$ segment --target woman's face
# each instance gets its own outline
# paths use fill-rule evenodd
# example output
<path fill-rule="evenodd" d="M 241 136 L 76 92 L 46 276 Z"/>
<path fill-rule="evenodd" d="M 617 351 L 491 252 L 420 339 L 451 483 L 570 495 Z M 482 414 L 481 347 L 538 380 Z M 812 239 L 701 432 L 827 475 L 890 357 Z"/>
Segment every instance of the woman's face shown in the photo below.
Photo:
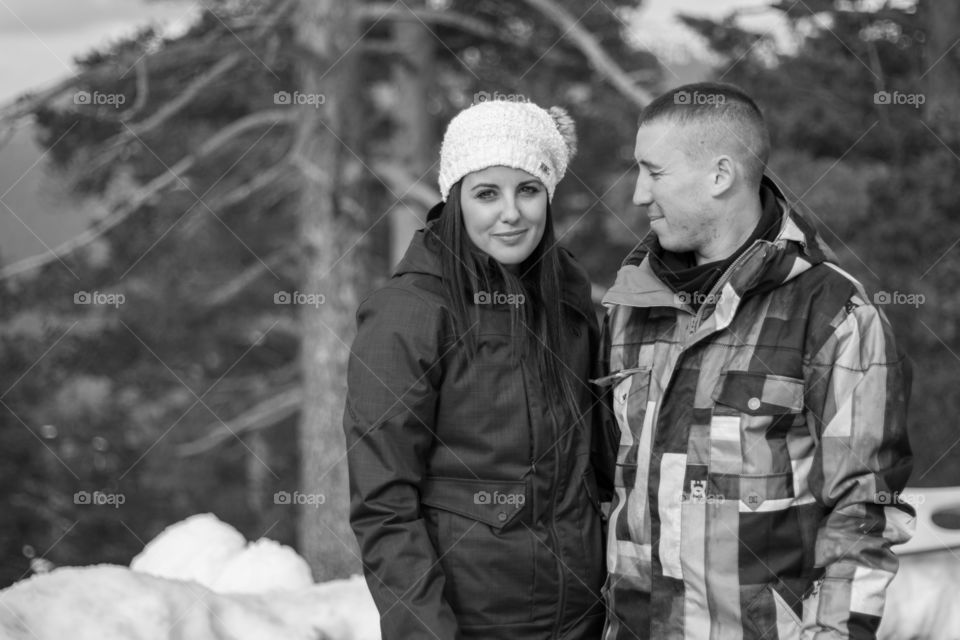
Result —
<path fill-rule="evenodd" d="M 546 189 L 539 179 L 522 170 L 501 166 L 495 166 L 471 173 L 464 177 L 461 189 L 461 206 L 465 227 L 472 242 L 480 249 L 503 265 L 518 265 L 531 255 L 540 242 L 545 229 L 548 199 Z"/>

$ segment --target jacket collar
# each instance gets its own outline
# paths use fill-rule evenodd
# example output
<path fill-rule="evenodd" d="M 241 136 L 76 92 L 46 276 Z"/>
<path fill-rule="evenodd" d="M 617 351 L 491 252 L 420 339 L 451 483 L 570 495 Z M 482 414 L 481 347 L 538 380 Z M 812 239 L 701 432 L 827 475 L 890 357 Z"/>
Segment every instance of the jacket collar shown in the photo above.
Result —
<path fill-rule="evenodd" d="M 725 291 L 729 286 L 733 296 L 728 295 L 726 304 L 737 305 L 744 295 L 759 287 L 774 288 L 792 279 L 820 262 L 836 263 L 835 256 L 810 223 L 798 212 L 790 207 L 781 191 L 771 179 L 764 175 L 760 189 L 771 189 L 781 207 L 781 220 L 779 232 L 773 242 L 758 240 L 744 252 L 717 284 L 717 291 Z M 618 305 L 641 307 L 672 307 L 692 312 L 681 300 L 679 296 L 656 276 L 651 267 L 649 254 L 657 248 L 657 237 L 650 231 L 624 260 L 613 285 L 604 296 L 602 304 L 607 307 Z M 731 315 L 736 308 L 722 309 Z M 725 306 L 722 297 L 717 307 Z"/>

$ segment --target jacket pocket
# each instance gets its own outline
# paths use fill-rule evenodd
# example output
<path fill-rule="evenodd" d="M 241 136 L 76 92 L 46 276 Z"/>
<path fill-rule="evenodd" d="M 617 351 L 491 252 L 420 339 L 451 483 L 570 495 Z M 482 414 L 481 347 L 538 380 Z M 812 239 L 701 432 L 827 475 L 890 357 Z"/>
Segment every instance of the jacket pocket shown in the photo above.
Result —
<path fill-rule="evenodd" d="M 791 475 L 793 470 L 792 461 L 812 454 L 812 442 L 798 442 L 797 437 L 808 438 L 804 413 L 804 381 L 792 377 L 743 371 L 729 371 L 721 374 L 712 396 L 714 403 L 710 427 L 710 472 L 715 473 L 761 476 L 772 475 Z"/>
<path fill-rule="evenodd" d="M 609 388 L 612 398 L 612 407 L 619 430 L 619 442 L 616 460 L 614 487 L 634 487 L 639 460 L 649 455 L 649 432 L 651 428 L 652 414 L 650 386 L 651 370 L 645 367 L 624 369 L 591 381 L 602 388 Z M 642 464 L 643 469 L 647 470 L 647 464 Z"/>
<path fill-rule="evenodd" d="M 593 553 L 597 553 L 596 566 L 602 568 L 607 524 L 607 515 L 603 510 L 599 495 L 594 469 L 589 465 L 582 476 L 582 482 L 586 497 L 591 506 L 582 510 L 582 520 L 579 526 L 583 545 L 583 554 L 589 558 L 588 565 L 593 563 Z"/>
<path fill-rule="evenodd" d="M 741 371 L 729 371 L 721 375 L 713 396 L 715 402 L 709 430 L 709 474 L 707 491 L 737 505 L 739 520 L 736 538 L 739 549 L 741 579 L 747 584 L 763 584 L 773 581 L 791 581 L 813 563 L 815 535 L 819 518 L 809 511 L 815 501 L 809 489 L 809 475 L 813 465 L 814 448 L 804 418 L 804 381 L 792 377 Z"/>
<path fill-rule="evenodd" d="M 526 481 L 483 480 L 437 477 L 428 477 L 421 487 L 421 501 L 428 526 L 436 526 L 437 555 L 445 577 L 444 595 L 462 626 L 480 626 L 524 623 L 532 620 L 533 593 L 535 586 L 535 540 L 523 520 L 528 510 Z"/>
<path fill-rule="evenodd" d="M 804 380 L 785 376 L 745 371 L 727 371 L 720 375 L 719 383 L 713 394 L 713 399 L 718 403 L 732 407 L 750 415 L 772 415 L 801 412 L 803 405 Z"/>
<path fill-rule="evenodd" d="M 800 618 L 773 584 L 767 584 L 762 586 L 756 596 L 749 600 L 746 608 L 747 618 L 744 625 L 744 640 L 800 640 L 802 624 Z M 780 588 L 790 591 L 785 584 Z"/>

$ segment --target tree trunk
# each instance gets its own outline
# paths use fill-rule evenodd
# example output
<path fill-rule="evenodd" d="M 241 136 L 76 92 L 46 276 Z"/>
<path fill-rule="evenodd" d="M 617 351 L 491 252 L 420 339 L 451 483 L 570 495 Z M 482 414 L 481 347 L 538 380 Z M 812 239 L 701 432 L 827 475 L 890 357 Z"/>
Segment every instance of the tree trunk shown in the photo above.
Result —
<path fill-rule="evenodd" d="M 927 33 L 924 60 L 925 103 L 924 108 L 926 119 L 933 130 L 946 144 L 953 146 L 960 138 L 957 128 L 960 124 L 960 49 L 957 45 L 956 38 L 960 22 L 960 3 L 954 1 L 942 2 L 923 0 L 920 6 Z"/>
<path fill-rule="evenodd" d="M 297 162 L 305 175 L 299 214 L 302 267 L 299 293 L 316 297 L 298 306 L 302 332 L 300 352 L 304 393 L 299 429 L 301 494 L 318 496 L 299 507 L 298 548 L 310 565 L 317 581 L 343 577 L 361 570 L 357 548 L 348 520 L 349 501 L 344 437 L 341 426 L 346 386 L 346 362 L 354 330 L 353 320 L 358 301 L 358 291 L 368 289 L 357 243 L 363 221 L 354 221 L 338 210 L 344 187 L 342 183 L 345 167 L 357 164 L 351 151 L 343 147 L 354 142 L 350 130 L 357 108 L 355 56 L 349 52 L 358 35 L 352 14 L 354 3 L 331 0 L 300 0 L 294 26 L 297 44 L 308 52 L 301 56 L 297 75 L 300 86 L 292 88 L 306 95 L 323 95 L 323 105 L 309 104 L 290 107 L 300 109 Z"/>
<path fill-rule="evenodd" d="M 397 20 L 394 26 L 394 42 L 404 59 L 394 66 L 394 83 L 398 90 L 398 101 L 395 111 L 394 124 L 396 131 L 393 142 L 394 154 L 397 164 L 409 172 L 411 181 L 435 179 L 437 172 L 433 167 L 437 152 L 433 120 L 429 108 L 429 92 L 434 81 L 433 58 L 435 39 L 424 23 L 411 16 L 409 20 Z M 427 212 L 420 207 L 410 207 L 405 200 L 396 204 L 389 214 L 391 245 L 391 265 L 395 265 L 401 259 L 414 232 L 422 226 Z M 416 9 L 420 3 L 408 3 L 411 9 Z"/>

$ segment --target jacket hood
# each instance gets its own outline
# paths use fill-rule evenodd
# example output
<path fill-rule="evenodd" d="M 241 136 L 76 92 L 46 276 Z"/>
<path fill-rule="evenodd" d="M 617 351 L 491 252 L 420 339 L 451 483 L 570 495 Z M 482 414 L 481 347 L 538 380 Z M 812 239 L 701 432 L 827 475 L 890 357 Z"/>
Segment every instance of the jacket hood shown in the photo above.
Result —
<path fill-rule="evenodd" d="M 435 250 L 428 246 L 426 231 L 434 225 L 435 215 L 432 219 L 428 214 L 427 226 L 416 231 L 403 257 L 394 269 L 394 277 L 406 274 L 419 274 L 442 278 L 442 269 L 439 256 Z M 430 213 L 432 214 L 438 207 L 434 207 Z"/>
<path fill-rule="evenodd" d="M 426 227 L 416 231 L 403 257 L 394 270 L 394 278 L 407 274 L 415 274 L 442 279 L 442 269 L 436 241 L 430 241 L 428 233 L 436 225 L 436 221 L 442 211 L 443 202 L 432 208 L 428 214 Z M 591 283 L 585 271 L 566 248 L 558 247 L 563 276 L 562 281 L 564 302 L 586 315 L 593 310 L 591 295 Z"/>
<path fill-rule="evenodd" d="M 760 189 L 771 191 L 782 211 L 779 231 L 774 242 L 758 240 L 742 254 L 724 281 L 724 286 L 731 285 L 741 299 L 746 295 L 772 290 L 791 280 L 815 265 L 824 262 L 837 263 L 835 254 L 824 242 L 812 224 L 803 216 L 789 205 L 782 192 L 768 176 L 763 177 Z M 661 250 L 655 233 L 649 232 L 627 256 L 623 262 L 614 284 L 604 297 L 603 304 L 625 304 L 631 306 L 669 306 L 682 307 L 672 290 L 654 274 L 649 261 L 650 253 Z"/>

